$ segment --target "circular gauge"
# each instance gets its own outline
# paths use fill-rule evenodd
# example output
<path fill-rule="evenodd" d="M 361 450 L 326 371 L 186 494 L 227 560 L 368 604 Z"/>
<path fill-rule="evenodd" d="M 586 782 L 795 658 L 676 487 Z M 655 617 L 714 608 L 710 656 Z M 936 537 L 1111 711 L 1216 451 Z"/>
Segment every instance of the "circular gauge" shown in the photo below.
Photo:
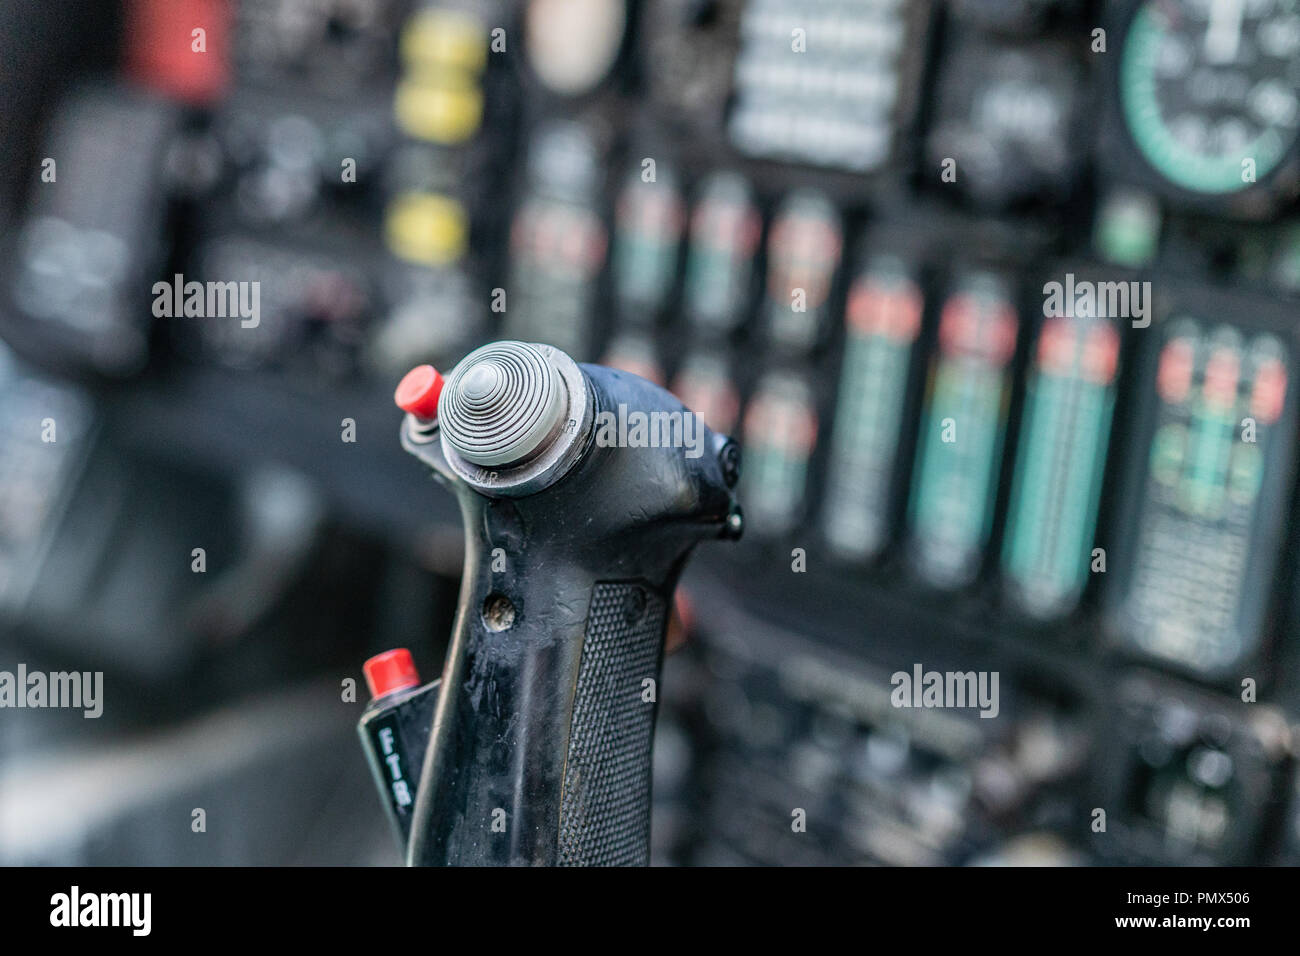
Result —
<path fill-rule="evenodd" d="M 1064 197 L 1073 189 L 1081 163 L 1074 133 L 1079 123 L 1079 69 L 1062 46 L 1048 42 L 1013 47 L 978 41 L 959 42 L 942 73 L 937 93 L 936 119 L 925 143 L 933 164 L 955 156 L 960 167 L 959 188 L 981 208 L 1005 208 L 1036 198 Z"/>
<path fill-rule="evenodd" d="M 1277 170 L 1294 146 L 1300 133 L 1300 3 L 1295 0 L 1148 0 L 1137 9 L 1122 45 L 1119 89 L 1123 118 L 1137 148 L 1156 173 L 1185 190 L 1209 196 L 1238 193 Z"/>
<path fill-rule="evenodd" d="M 552 92 L 565 96 L 576 96 L 590 92 L 607 76 L 617 59 L 622 43 L 627 17 L 625 0 L 530 0 L 525 15 L 526 48 L 529 64 L 543 85 Z"/>

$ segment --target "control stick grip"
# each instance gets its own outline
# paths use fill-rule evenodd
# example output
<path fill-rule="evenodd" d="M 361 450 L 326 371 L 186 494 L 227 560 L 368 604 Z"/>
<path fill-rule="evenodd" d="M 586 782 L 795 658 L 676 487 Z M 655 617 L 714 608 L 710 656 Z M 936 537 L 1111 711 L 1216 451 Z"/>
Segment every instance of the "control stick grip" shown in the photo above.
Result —
<path fill-rule="evenodd" d="M 625 865 L 649 862 L 651 754 L 660 668 L 671 598 L 690 551 L 699 540 L 739 536 L 743 520 L 733 493 L 740 465 L 734 443 L 712 431 L 668 393 L 647 381 L 616 370 L 576 363 L 550 346 L 505 342 L 484 346 L 459 363 L 445 383 L 420 369 L 397 397 L 409 414 L 403 427 L 403 446 L 431 467 L 459 500 L 466 547 L 459 603 L 411 818 L 408 862 L 418 865 Z M 666 427 L 654 443 L 618 438 L 613 418 L 630 414 L 657 418 Z M 427 418 L 438 390 L 436 420 Z"/>
<path fill-rule="evenodd" d="M 433 865 L 645 865 L 649 854 L 651 751 L 670 594 L 644 581 L 600 581 L 559 554 L 529 554 L 528 570 L 492 572 L 492 555 L 500 542 L 483 541 L 473 586 L 463 591 L 428 754 L 423 766 L 410 849 L 411 863 Z"/>

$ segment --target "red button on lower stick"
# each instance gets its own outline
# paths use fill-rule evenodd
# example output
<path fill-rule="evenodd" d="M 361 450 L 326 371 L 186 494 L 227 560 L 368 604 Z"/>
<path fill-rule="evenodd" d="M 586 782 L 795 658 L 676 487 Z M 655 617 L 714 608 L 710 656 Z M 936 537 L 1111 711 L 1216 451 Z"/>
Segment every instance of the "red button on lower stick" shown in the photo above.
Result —
<path fill-rule="evenodd" d="M 432 365 L 421 365 L 413 369 L 405 375 L 397 387 L 394 398 L 398 407 L 422 419 L 429 420 L 436 418 L 438 402 L 444 383 L 443 377 Z"/>
<path fill-rule="evenodd" d="M 369 659 L 363 665 L 363 672 L 372 698 L 378 698 L 394 692 L 419 686 L 420 679 L 411 654 L 406 648 L 398 648 L 384 652 Z"/>

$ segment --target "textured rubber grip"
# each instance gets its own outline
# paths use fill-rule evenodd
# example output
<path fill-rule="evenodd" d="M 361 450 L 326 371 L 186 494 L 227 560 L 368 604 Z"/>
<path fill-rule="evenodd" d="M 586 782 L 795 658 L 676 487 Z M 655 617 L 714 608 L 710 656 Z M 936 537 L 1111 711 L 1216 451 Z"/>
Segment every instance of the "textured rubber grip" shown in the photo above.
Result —
<path fill-rule="evenodd" d="M 600 583 L 594 588 L 575 692 L 567 758 L 563 780 L 557 862 L 567 866 L 648 865 L 650 821 L 651 758 L 661 655 L 666 625 L 666 602 L 662 597 L 635 583 Z"/>

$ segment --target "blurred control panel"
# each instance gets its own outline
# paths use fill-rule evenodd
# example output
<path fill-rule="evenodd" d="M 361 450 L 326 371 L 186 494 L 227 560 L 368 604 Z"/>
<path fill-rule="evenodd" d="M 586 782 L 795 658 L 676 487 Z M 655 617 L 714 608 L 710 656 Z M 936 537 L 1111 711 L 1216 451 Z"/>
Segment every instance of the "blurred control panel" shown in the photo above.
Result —
<path fill-rule="evenodd" d="M 1295 605 L 1298 329 L 1300 322 L 1300 2 L 1267 0 L 127 0 L 118 71 L 70 81 L 34 149 L 32 183 L 6 264 L 0 332 L 25 359 L 119 389 L 163 371 L 293 396 L 369 395 L 380 408 L 400 374 L 419 362 L 443 366 L 495 336 L 546 342 L 666 384 L 717 428 L 741 437 L 746 537 L 734 554 L 705 553 L 684 584 L 694 640 L 667 669 L 656 775 L 655 857 L 663 863 L 1264 863 L 1297 858 L 1300 812 L 1293 738 L 1300 728 L 1300 616 Z M 0 488 L 0 607 L 21 581 L 60 464 L 16 444 Z M 236 456 L 240 438 L 338 429 L 338 416 L 250 427 L 248 408 L 209 389 L 204 419 L 231 442 L 173 442 L 170 453 Z M 895 688 L 933 671 L 985 680 L 996 699 L 941 709 Z M 0 364 L 0 434 L 40 387 Z M 71 396 L 56 395 L 72 428 L 91 420 Z M 194 24 L 206 26 L 206 52 L 187 54 Z M 42 156 L 58 157 L 58 184 L 42 180 Z"/>

